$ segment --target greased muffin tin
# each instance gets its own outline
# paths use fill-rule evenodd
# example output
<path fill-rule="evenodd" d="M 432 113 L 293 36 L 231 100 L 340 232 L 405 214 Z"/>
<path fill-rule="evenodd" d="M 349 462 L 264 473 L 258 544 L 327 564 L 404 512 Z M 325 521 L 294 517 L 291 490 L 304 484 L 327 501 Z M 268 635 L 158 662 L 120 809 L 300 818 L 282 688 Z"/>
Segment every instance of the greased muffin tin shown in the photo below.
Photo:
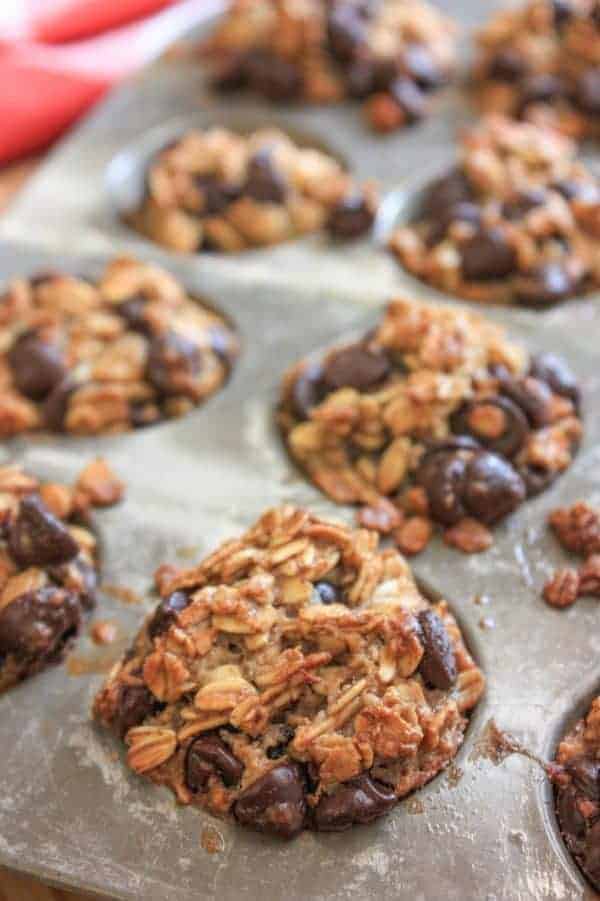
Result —
<path fill-rule="evenodd" d="M 497 530 L 494 547 L 484 555 L 465 558 L 437 541 L 411 565 L 426 588 L 447 598 L 488 681 L 488 691 L 477 708 L 455 765 L 377 824 L 340 835 L 306 835 L 287 845 L 216 822 L 203 813 L 175 808 L 169 793 L 147 786 L 126 771 L 112 741 L 89 722 L 89 706 L 107 665 L 122 651 L 155 599 L 150 589 L 157 562 L 199 559 L 222 539 L 243 531 L 267 506 L 288 500 L 352 522 L 353 511 L 330 504 L 294 469 L 283 449 L 272 417 L 282 372 L 301 356 L 372 326 L 377 316 L 359 305 L 380 304 L 397 294 L 445 302 L 449 299 L 404 274 L 374 241 L 332 249 L 316 237 L 234 257 L 172 255 L 142 240 L 120 224 L 109 187 L 121 189 L 138 170 L 150 130 L 159 126 L 174 135 L 191 124 L 265 121 L 272 113 L 265 105 L 242 101 L 201 111 L 202 76 L 194 63 L 159 63 L 132 85 L 124 87 L 50 157 L 0 225 L 0 235 L 18 241 L 0 246 L 2 279 L 51 267 L 95 275 L 111 253 L 130 251 L 168 266 L 190 291 L 211 301 L 237 325 L 242 354 L 227 388 L 183 419 L 119 437 L 15 439 L 1 450 L 41 476 L 69 480 L 85 460 L 102 453 L 128 485 L 127 503 L 96 516 L 103 552 L 105 585 L 126 586 L 143 600 L 126 605 L 111 591 L 101 600 L 102 617 L 118 623 L 118 642 L 100 652 L 84 636 L 67 664 L 0 697 L 0 735 L 6 756 L 0 774 L 0 862 L 50 880 L 126 899 L 214 899 L 253 898 L 266 893 L 272 899 L 345 899 L 358 894 L 383 898 L 578 899 L 590 894 L 563 846 L 554 819 L 551 788 L 536 763 L 515 754 L 498 767 L 485 750 L 491 720 L 535 754 L 550 759 L 559 738 L 599 686 L 596 601 L 587 598 L 568 611 L 550 610 L 540 598 L 541 585 L 563 557 L 544 527 L 547 511 L 581 497 L 599 503 L 600 381 L 597 371 L 598 298 L 593 296 L 541 313 L 510 308 L 479 309 L 532 348 L 564 354 L 583 382 L 586 433 L 574 467 L 547 492 L 527 504 Z M 439 115 L 409 132 L 381 139 L 368 134 L 351 108 L 273 110 L 272 120 L 339 152 L 360 177 L 378 176 L 389 208 L 394 198 L 410 198 L 427 173 L 441 172 L 454 158 L 454 127 L 470 113 L 454 89 L 438 100 Z M 465 22 L 475 6 L 479 23 L 490 12 L 471 2 L 453 10 Z"/>

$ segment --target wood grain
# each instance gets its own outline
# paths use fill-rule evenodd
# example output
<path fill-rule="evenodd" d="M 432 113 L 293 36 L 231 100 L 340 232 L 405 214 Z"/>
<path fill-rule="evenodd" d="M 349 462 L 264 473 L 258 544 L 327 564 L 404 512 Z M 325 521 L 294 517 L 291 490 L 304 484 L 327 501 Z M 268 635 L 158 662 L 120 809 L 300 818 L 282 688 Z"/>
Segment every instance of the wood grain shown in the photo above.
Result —
<path fill-rule="evenodd" d="M 16 874 L 0 867 L 0 901 L 91 901 L 90 896 L 79 893 L 73 893 L 58 889 L 54 889 L 44 885 L 37 880 Z M 28 177 L 32 174 L 39 161 L 38 159 L 28 159 L 0 170 L 0 210 L 5 209 Z"/>

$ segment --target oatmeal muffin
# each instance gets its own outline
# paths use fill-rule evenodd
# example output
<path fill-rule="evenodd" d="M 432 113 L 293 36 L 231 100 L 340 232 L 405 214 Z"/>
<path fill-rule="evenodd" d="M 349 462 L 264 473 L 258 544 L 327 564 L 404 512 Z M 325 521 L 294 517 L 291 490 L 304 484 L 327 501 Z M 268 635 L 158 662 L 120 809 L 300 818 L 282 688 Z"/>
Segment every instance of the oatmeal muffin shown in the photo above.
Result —
<path fill-rule="evenodd" d="M 600 890 L 600 698 L 596 697 L 592 702 L 587 715 L 576 723 L 559 744 L 555 763 L 549 765 L 548 770 L 555 787 L 556 814 L 563 839 L 583 873 L 595 888 Z"/>
<path fill-rule="evenodd" d="M 206 250 L 237 252 L 253 247 L 272 245 L 309 233 L 324 230 L 337 239 L 353 239 L 370 232 L 378 202 L 373 184 L 359 185 L 337 160 L 320 150 L 296 144 L 289 136 L 277 129 L 262 129 L 246 135 L 216 127 L 204 131 L 192 130 L 158 154 L 147 175 L 146 193 L 140 209 L 127 217 L 129 224 L 154 241 L 174 251 L 191 252 Z"/>
<path fill-rule="evenodd" d="M 462 742 L 469 712 L 483 693 L 485 679 L 468 652 L 459 629 L 444 600 L 432 605 L 418 591 L 406 561 L 394 549 L 378 550 L 378 535 L 318 519 L 299 508 L 284 507 L 267 511 L 243 537 L 226 542 L 196 567 L 179 571 L 165 566 L 156 573 L 162 600 L 95 700 L 94 715 L 125 741 L 129 767 L 158 784 L 170 786 L 180 802 L 201 807 L 252 828 L 290 838 L 304 828 L 331 831 L 367 823 L 387 812 L 400 798 L 429 781 L 452 760 Z"/>
<path fill-rule="evenodd" d="M 532 0 L 526 4 L 495 13 L 489 23 L 478 35 L 479 48 L 473 72 L 473 84 L 480 104 L 485 110 L 518 116 L 549 125 L 576 139 L 600 136 L 600 0 Z"/>
<path fill-rule="evenodd" d="M 577 382 L 564 361 L 550 353 L 531 357 L 524 348 L 508 341 L 502 329 L 460 308 L 437 307 L 400 299 L 391 302 L 377 326 L 361 339 L 299 362 L 284 376 L 278 418 L 289 453 L 321 491 L 338 503 L 367 505 L 360 515 L 361 523 L 394 536 L 404 554 L 421 551 L 431 536 L 433 522 L 445 528 L 445 541 L 466 551 L 484 550 L 492 541 L 488 528 L 552 483 L 570 464 L 582 433 Z"/>
<path fill-rule="evenodd" d="M 237 340 L 229 325 L 217 314 L 190 297 L 172 275 L 159 267 L 122 257 L 111 262 L 98 282 L 57 272 L 12 280 L 2 298 L 0 370 L 0 438 L 43 429 L 83 435 L 121 432 L 187 413 L 223 385 L 237 354 Z"/>
<path fill-rule="evenodd" d="M 463 135 L 459 165 L 434 183 L 426 191 L 414 222 L 393 231 L 389 248 L 410 272 L 444 291 L 475 301 L 512 304 L 544 309 L 560 301 L 600 288 L 600 182 L 576 159 L 573 142 L 554 131 L 528 123 L 522 123 L 492 115 Z"/>
<path fill-rule="evenodd" d="M 86 523 L 90 507 L 108 505 L 120 500 L 124 487 L 103 460 L 96 460 L 84 469 L 73 487 L 54 482 L 43 483 L 16 465 L 0 465 L 0 692 L 62 659 L 80 630 L 83 617 L 94 607 L 98 572 L 96 539 Z"/>
<path fill-rule="evenodd" d="M 377 130 L 388 131 L 400 128 L 422 119 L 428 113 L 429 97 L 449 79 L 455 62 L 455 25 L 433 6 L 421 0 L 321 0 L 234 0 L 220 25 L 203 50 L 203 55 L 212 65 L 214 83 L 222 89 L 248 88 L 273 101 L 286 102 L 333 103 L 348 98 L 363 100 L 366 119 Z"/>

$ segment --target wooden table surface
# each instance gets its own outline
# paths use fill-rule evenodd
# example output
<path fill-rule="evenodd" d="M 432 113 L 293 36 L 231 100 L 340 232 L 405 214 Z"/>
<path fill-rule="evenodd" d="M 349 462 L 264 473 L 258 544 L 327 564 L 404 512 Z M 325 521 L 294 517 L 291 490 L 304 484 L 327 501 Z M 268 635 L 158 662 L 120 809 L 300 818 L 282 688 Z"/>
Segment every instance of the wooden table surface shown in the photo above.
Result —
<path fill-rule="evenodd" d="M 0 867 L 0 901 L 90 901 L 90 897 L 80 893 L 74 893 L 48 887 L 33 879 L 16 875 Z M 31 159 L 13 165 L 0 170 L 0 210 L 8 205 L 11 199 L 34 170 L 39 160 Z"/>

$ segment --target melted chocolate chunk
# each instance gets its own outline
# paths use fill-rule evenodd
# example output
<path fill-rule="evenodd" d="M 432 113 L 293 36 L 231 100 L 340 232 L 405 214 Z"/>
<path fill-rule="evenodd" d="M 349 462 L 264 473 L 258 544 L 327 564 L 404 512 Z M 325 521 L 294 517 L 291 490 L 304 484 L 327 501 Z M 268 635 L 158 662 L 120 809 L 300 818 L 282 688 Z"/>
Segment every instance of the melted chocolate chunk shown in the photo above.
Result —
<path fill-rule="evenodd" d="M 491 280 L 503 278 L 509 275 L 516 269 L 517 259 L 515 251 L 506 238 L 502 229 L 495 227 L 481 229 L 460 246 L 462 269 L 465 279 L 476 281 Z"/>
<path fill-rule="evenodd" d="M 173 592 L 161 601 L 157 607 L 148 625 L 148 634 L 153 638 L 165 632 L 177 620 L 177 614 L 186 608 L 190 602 L 190 597 L 184 591 L 178 590 Z"/>
<path fill-rule="evenodd" d="M 321 365 L 317 363 L 310 363 L 299 374 L 292 387 L 292 399 L 295 413 L 302 421 L 309 418 L 311 410 L 321 402 L 327 393 L 327 389 L 322 380 L 323 373 Z"/>
<path fill-rule="evenodd" d="M 323 371 L 323 380 L 329 390 L 333 391 L 345 387 L 350 387 L 362 392 L 366 392 L 375 388 L 386 378 L 390 370 L 389 360 L 384 351 L 371 349 L 363 344 L 354 344 L 335 352 L 328 357 Z"/>
<path fill-rule="evenodd" d="M 466 516 L 466 512 L 463 502 L 464 485 L 468 461 L 472 455 L 471 450 L 435 450 L 427 452 L 420 463 L 416 476 L 417 483 L 423 487 L 427 495 L 430 512 L 435 520 L 445 525 L 453 525 Z"/>
<path fill-rule="evenodd" d="M 246 788 L 240 795 L 233 808 L 236 819 L 241 823 L 262 832 L 271 833 L 287 839 L 294 837 L 302 828 L 306 813 L 305 789 L 303 775 L 299 765 L 295 763 L 286 763 L 275 767 Z"/>
<path fill-rule="evenodd" d="M 339 786 L 332 794 L 323 796 L 314 812 L 314 821 L 318 831 L 343 831 L 356 824 L 367 824 L 388 812 L 397 800 L 395 792 L 388 786 L 375 779 L 369 774 L 364 774 Z"/>
<path fill-rule="evenodd" d="M 201 365 L 201 354 L 197 344 L 174 332 L 169 332 L 164 335 L 157 336 L 150 342 L 147 361 L 147 378 L 161 395 L 170 395 L 182 393 L 190 379 L 199 373 Z"/>
<path fill-rule="evenodd" d="M 22 567 L 54 565 L 67 562 L 79 553 L 79 546 L 65 525 L 52 514 L 38 495 L 29 495 L 21 501 L 18 514 L 10 529 L 8 545 L 12 556 Z"/>
<path fill-rule="evenodd" d="M 530 373 L 534 378 L 547 384 L 554 393 L 567 398 L 571 400 L 578 411 L 580 406 L 581 392 L 577 379 L 565 360 L 560 356 L 550 353 L 542 353 L 535 356 L 532 360 Z"/>
<path fill-rule="evenodd" d="M 197 792 L 205 788 L 210 776 L 216 774 L 221 778 L 225 786 L 230 787 L 239 782 L 243 772 L 243 766 L 216 733 L 205 733 L 192 741 L 187 750 L 185 761 L 185 782 L 190 791 Z"/>
<path fill-rule="evenodd" d="M 157 703 L 154 697 L 145 685 L 123 685 L 120 689 L 114 720 L 116 726 L 121 736 L 125 735 L 129 729 L 139 725 L 149 716 L 155 712 Z"/>
<path fill-rule="evenodd" d="M 40 400 L 47 396 L 64 378 L 66 370 L 62 353 L 56 345 L 41 339 L 34 333 L 27 333 L 16 341 L 8 353 L 8 360 L 16 387 L 25 396 L 34 400 Z"/>
<path fill-rule="evenodd" d="M 47 587 L 27 592 L 13 600 L 0 611 L 0 654 L 13 654 L 18 658 L 28 660 L 37 664 L 58 659 L 70 641 L 78 632 L 81 620 L 81 608 L 76 595 L 58 587 Z"/>
<path fill-rule="evenodd" d="M 526 489 L 522 478 L 512 465 L 506 460 L 494 453 L 483 451 L 475 456 L 468 466 L 465 480 L 464 501 L 470 513 L 481 522 L 488 524 L 495 523 L 514 510 L 523 502 L 526 496 Z"/>
<path fill-rule="evenodd" d="M 524 305 L 534 307 L 544 308 L 565 299 L 576 290 L 577 284 L 564 266 L 558 262 L 548 262 L 516 278 L 515 290 L 518 301 Z"/>
<path fill-rule="evenodd" d="M 497 453 L 511 458 L 522 448 L 529 433 L 529 428 L 527 420 L 522 410 L 506 397 L 491 396 L 469 402 L 451 416 L 451 427 L 454 433 L 471 435 L 482 445 Z M 490 434 L 485 427 L 486 418 L 485 414 L 488 410 L 492 416 L 496 415 L 503 426 L 499 434 Z M 482 419 L 478 419 L 478 412 Z"/>
<path fill-rule="evenodd" d="M 348 240 L 360 237 L 371 229 L 374 219 L 374 215 L 365 198 L 360 194 L 352 194 L 343 198 L 331 209 L 327 223 L 327 229 L 333 237 L 342 240 Z"/>
<path fill-rule="evenodd" d="M 286 182 L 275 166 L 270 148 L 263 148 L 255 154 L 248 163 L 247 178 L 244 193 L 258 203 L 275 204 L 282 204 L 285 200 L 287 189 Z"/>
<path fill-rule="evenodd" d="M 455 656 L 451 641 L 442 621 L 436 612 L 430 608 L 420 612 L 418 616 L 419 632 L 419 637 L 424 649 L 424 653 L 418 670 L 427 684 L 439 690 L 449 690 L 457 679 L 457 672 Z"/>

